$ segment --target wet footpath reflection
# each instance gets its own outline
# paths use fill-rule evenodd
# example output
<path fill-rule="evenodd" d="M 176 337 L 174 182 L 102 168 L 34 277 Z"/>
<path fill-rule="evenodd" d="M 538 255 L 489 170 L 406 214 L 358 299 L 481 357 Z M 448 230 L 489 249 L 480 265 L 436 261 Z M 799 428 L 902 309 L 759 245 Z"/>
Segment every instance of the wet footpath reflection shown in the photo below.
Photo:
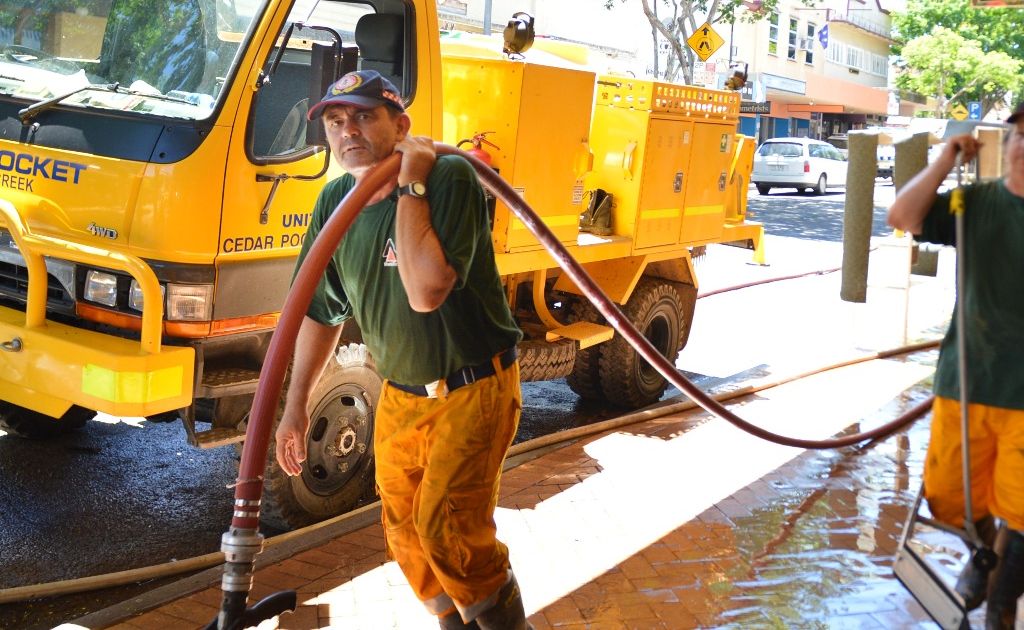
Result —
<path fill-rule="evenodd" d="M 719 612 L 710 624 L 731 627 L 829 627 L 888 628 L 911 627 L 929 619 L 893 576 L 891 567 L 903 526 L 918 491 L 928 437 L 928 417 L 886 440 L 860 447 L 833 451 L 808 452 L 762 480 L 770 489 L 760 496 L 767 505 L 731 520 L 732 568 L 728 583 L 721 588 Z M 920 387 L 906 395 L 907 407 L 927 397 L 927 391 Z M 905 402 L 899 401 L 883 412 L 897 411 Z M 855 425 L 850 432 L 861 430 Z"/>

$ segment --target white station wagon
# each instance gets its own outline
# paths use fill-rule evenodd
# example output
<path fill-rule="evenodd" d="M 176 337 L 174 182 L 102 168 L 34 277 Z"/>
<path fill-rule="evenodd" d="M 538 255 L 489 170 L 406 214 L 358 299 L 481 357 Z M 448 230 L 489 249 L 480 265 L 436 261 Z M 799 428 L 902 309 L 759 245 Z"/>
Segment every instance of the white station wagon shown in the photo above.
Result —
<path fill-rule="evenodd" d="M 840 151 L 829 143 L 807 138 L 773 138 L 762 143 L 755 153 L 752 176 L 752 181 L 763 196 L 774 188 L 796 188 L 799 193 L 810 189 L 820 195 L 824 194 L 829 186 L 845 186 L 848 163 Z"/>

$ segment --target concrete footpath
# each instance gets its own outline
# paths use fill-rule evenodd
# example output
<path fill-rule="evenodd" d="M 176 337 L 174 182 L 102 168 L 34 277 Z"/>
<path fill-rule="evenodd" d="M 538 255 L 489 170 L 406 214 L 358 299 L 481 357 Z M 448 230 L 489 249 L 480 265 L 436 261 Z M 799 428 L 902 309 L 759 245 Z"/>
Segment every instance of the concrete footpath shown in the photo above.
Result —
<path fill-rule="evenodd" d="M 836 450 L 805 451 L 761 441 L 698 409 L 655 417 L 523 457 L 504 475 L 497 517 L 499 537 L 509 545 L 531 623 L 538 629 L 765 628 L 937 628 L 894 577 L 890 568 L 902 526 L 918 488 L 927 435 L 927 417 L 880 443 Z M 425 629 L 438 627 L 414 597 L 395 563 L 387 561 L 377 512 L 371 507 L 360 512 L 347 528 L 325 528 L 306 550 L 283 544 L 262 554 L 251 602 L 285 588 L 299 593 L 299 609 L 261 626 L 267 628 Z M 788 316 L 805 331 L 781 361 L 759 366 L 759 377 L 774 378 L 806 368 L 823 347 L 853 356 L 940 334 L 950 309 L 948 264 L 938 278 L 917 279 L 895 290 L 890 279 L 876 280 L 866 305 L 837 305 L 839 274 L 790 281 L 772 294 L 773 301 L 827 294 L 825 302 L 796 303 Z M 925 399 L 937 352 L 931 351 L 892 359 L 867 361 L 765 390 L 729 405 L 742 418 L 780 434 L 812 439 L 871 428 L 896 416 Z M 200 628 L 215 618 L 221 601 L 216 569 L 62 626 L 66 628 Z M 679 365 L 690 371 L 723 376 L 751 370 L 726 351 L 719 366 L 687 364 L 686 350 Z M 932 548 L 942 552 L 941 568 L 950 577 L 960 568 L 964 551 L 956 540 L 932 540 Z M 755 340 L 737 332 L 737 350 L 760 339 L 770 345 L 770 329 L 762 329 Z M 810 321 L 828 321 L 820 337 Z M 691 345 L 708 338 L 695 328 Z M 707 299 L 738 299 L 727 293 Z"/>

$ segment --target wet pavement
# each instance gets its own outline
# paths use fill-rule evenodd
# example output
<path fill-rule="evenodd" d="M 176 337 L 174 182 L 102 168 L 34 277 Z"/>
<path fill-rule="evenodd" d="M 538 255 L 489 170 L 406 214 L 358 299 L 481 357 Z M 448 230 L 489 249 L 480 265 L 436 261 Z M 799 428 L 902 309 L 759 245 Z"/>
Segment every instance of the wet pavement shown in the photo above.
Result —
<path fill-rule="evenodd" d="M 927 416 L 887 439 L 857 448 L 808 452 L 760 441 L 701 411 L 674 413 L 576 441 L 512 468 L 506 473 L 496 518 L 500 537 L 509 544 L 531 622 L 538 628 L 937 628 L 892 574 L 891 566 L 902 527 L 919 486 L 928 425 Z M 947 259 L 937 280 L 916 278 L 900 290 L 876 279 L 867 305 L 815 304 L 813 309 L 756 309 L 756 289 L 709 299 L 745 301 L 751 326 L 730 328 L 730 337 L 696 334 L 697 342 L 718 343 L 719 354 L 685 350 L 679 363 L 708 382 L 745 374 L 772 378 L 822 364 L 821 358 L 839 353 L 864 353 L 941 335 L 950 307 Z M 299 590 L 299 610 L 263 627 L 302 628 L 416 629 L 437 627 L 414 598 L 395 564 L 385 560 L 381 527 L 371 523 L 258 570 L 252 600 L 287 587 Z M 926 398 L 936 355 L 934 350 L 905 357 L 873 361 L 829 371 L 741 399 L 729 406 L 743 418 L 781 434 L 813 439 L 878 426 Z M 81 627 L 198 628 L 216 615 L 220 594 L 214 577 L 143 607 L 133 602 L 80 620 Z M 754 364 L 742 348 L 784 343 L 772 337 L 774 316 L 805 332 L 787 356 L 768 365 Z M 949 580 L 966 559 L 963 545 L 947 534 L 924 531 L 919 537 Z M 767 298 L 784 305 L 822 283 L 839 291 L 836 274 L 793 281 Z M 978 610 L 971 618 L 977 626 L 984 615 Z"/>

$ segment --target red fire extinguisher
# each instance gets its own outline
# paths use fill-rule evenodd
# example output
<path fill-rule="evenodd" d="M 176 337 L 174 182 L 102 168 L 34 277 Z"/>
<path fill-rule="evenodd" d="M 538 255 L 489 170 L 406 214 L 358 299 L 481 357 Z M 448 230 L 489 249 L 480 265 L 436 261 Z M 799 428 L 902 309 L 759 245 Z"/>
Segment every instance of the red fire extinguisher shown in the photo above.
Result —
<path fill-rule="evenodd" d="M 490 154 L 484 149 L 482 145 L 486 145 L 500 150 L 500 148 L 486 139 L 486 135 L 495 132 L 489 131 L 475 133 L 470 139 L 466 139 L 460 140 L 456 146 L 461 148 L 464 143 L 472 143 L 472 148 L 465 151 L 493 168 L 493 162 Z"/>

